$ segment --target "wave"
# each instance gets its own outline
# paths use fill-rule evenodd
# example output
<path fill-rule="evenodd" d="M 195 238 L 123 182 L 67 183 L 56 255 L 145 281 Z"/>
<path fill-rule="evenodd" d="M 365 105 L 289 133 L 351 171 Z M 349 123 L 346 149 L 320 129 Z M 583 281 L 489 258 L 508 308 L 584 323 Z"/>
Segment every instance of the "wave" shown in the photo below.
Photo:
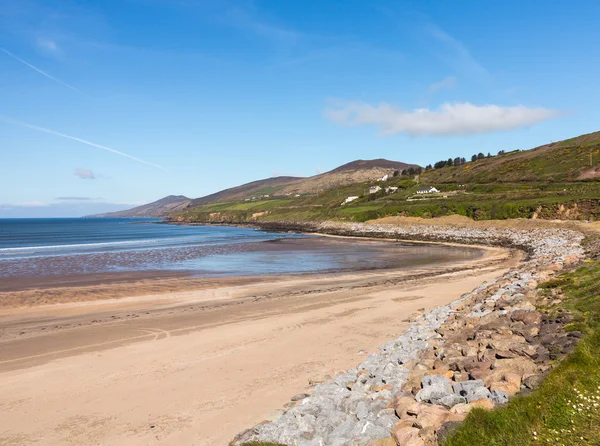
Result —
<path fill-rule="evenodd" d="M 0 248 L 0 252 L 10 252 L 27 251 L 45 249 L 63 249 L 87 247 L 94 247 L 118 245 L 135 244 L 139 244 L 154 243 L 164 241 L 166 239 L 148 239 L 146 240 L 134 240 L 124 241 L 106 242 L 88 243 L 74 244 L 52 245 L 44 245 L 20 247 Z"/>

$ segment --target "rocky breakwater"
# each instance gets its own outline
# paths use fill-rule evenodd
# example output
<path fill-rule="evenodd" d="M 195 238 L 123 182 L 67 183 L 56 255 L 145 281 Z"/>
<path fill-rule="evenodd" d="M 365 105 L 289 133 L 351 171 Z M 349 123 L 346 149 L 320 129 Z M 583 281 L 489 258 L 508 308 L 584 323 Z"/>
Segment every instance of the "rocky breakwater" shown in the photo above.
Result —
<path fill-rule="evenodd" d="M 563 333 L 561 327 L 570 320 L 567 313 L 551 318 L 537 309 L 541 306 L 558 305 L 559 301 L 540 296 L 536 286 L 567 265 L 579 262 L 584 254 L 580 244 L 583 238 L 580 233 L 566 230 L 534 230 L 446 228 L 442 227 L 400 227 L 384 225 L 324 223 L 312 228 L 320 232 L 433 240 L 494 244 L 524 247 L 529 253 L 528 259 L 492 283 L 486 283 L 452 303 L 413 317 L 414 321 L 403 335 L 380 348 L 379 352 L 371 355 L 356 368 L 318 385 L 275 421 L 262 423 L 238 435 L 232 443 L 238 445 L 251 441 L 269 441 L 289 445 L 395 445 L 420 446 L 437 444 L 439 436 L 464 418 L 475 407 L 490 409 L 507 402 L 511 396 L 537 385 L 559 357 L 573 350 L 580 333 Z"/>

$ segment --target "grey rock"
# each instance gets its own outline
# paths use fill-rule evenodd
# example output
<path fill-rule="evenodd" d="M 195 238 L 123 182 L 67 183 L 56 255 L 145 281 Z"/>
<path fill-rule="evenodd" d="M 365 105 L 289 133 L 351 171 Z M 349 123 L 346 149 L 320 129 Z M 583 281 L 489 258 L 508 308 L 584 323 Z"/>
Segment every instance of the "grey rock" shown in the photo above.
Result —
<path fill-rule="evenodd" d="M 469 402 L 484 398 L 490 398 L 490 392 L 484 385 L 482 380 L 472 380 L 468 381 L 462 382 L 457 382 L 453 384 L 454 393 L 465 398 Z"/>
<path fill-rule="evenodd" d="M 441 399 L 448 396 L 453 395 L 453 388 L 450 380 L 441 375 L 425 375 L 422 380 L 422 384 L 423 388 L 419 391 L 415 397 L 416 400 L 420 402 L 429 402 L 436 404 Z"/>
<path fill-rule="evenodd" d="M 466 398 L 463 397 L 455 394 L 451 394 L 437 400 L 435 404 L 442 405 L 449 409 L 458 404 L 465 403 L 467 402 Z"/>
<path fill-rule="evenodd" d="M 509 397 L 508 393 L 502 390 L 497 389 L 493 391 L 492 390 L 490 398 L 494 403 L 499 404 L 503 404 L 508 402 L 509 398 Z"/>

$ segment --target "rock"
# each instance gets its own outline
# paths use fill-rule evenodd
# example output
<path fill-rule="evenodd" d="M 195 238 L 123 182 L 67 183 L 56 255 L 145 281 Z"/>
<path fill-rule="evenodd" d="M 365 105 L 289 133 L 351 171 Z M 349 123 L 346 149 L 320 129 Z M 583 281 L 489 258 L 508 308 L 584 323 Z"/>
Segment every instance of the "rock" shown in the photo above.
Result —
<path fill-rule="evenodd" d="M 491 398 L 491 401 L 497 404 L 503 404 L 508 402 L 509 398 L 509 394 L 506 392 L 502 390 L 492 390 L 490 400 Z"/>
<path fill-rule="evenodd" d="M 494 406 L 494 404 L 490 399 L 484 398 L 482 399 L 472 401 L 467 405 L 470 405 L 472 409 L 473 408 L 480 408 L 486 410 L 493 410 Z"/>
<path fill-rule="evenodd" d="M 407 408 L 414 404 L 415 402 L 414 398 L 411 393 L 405 392 L 395 396 L 391 404 L 394 409 L 396 414 L 400 418 L 404 418 L 407 414 Z"/>
<path fill-rule="evenodd" d="M 395 440 L 397 445 L 408 446 L 425 446 L 424 441 L 420 438 L 419 433 L 419 429 L 413 427 L 401 426 L 403 427 L 396 428 L 392 431 L 392 435 Z"/>
<path fill-rule="evenodd" d="M 282 410 L 277 410 L 270 413 L 266 416 L 266 421 L 270 421 L 272 422 L 278 420 L 285 412 Z"/>
<path fill-rule="evenodd" d="M 304 393 L 301 393 L 294 395 L 290 400 L 294 402 L 302 400 L 310 396 L 309 394 Z"/>
<path fill-rule="evenodd" d="M 539 325 L 542 320 L 542 316 L 538 311 L 517 310 L 511 313 L 511 321 L 518 321 L 523 322 L 526 326 Z"/>
<path fill-rule="evenodd" d="M 456 382 L 461 382 L 468 381 L 469 379 L 469 374 L 465 372 L 454 372 L 453 376 L 453 380 Z"/>
<path fill-rule="evenodd" d="M 439 406 L 426 406 L 421 410 L 417 416 L 417 423 L 423 427 L 423 428 L 432 427 L 436 429 L 440 427 L 442 423 L 446 421 L 450 413 L 445 409 Z"/>
<path fill-rule="evenodd" d="M 368 446 L 396 446 L 396 442 L 393 438 L 389 437 L 391 438 L 379 439 L 374 441 Z"/>
<path fill-rule="evenodd" d="M 463 397 L 470 403 L 470 402 L 486 398 L 489 398 L 490 394 L 489 390 L 484 386 L 483 381 L 479 380 L 471 380 L 473 381 L 460 382 L 454 383 L 453 388 L 455 393 Z"/>
<path fill-rule="evenodd" d="M 537 371 L 537 367 L 535 363 L 530 359 L 525 357 L 515 357 L 517 358 L 503 359 L 498 359 L 495 361 L 494 368 L 503 370 L 507 373 L 511 372 L 520 374 L 522 376 L 526 374 L 532 374 Z"/>
<path fill-rule="evenodd" d="M 466 403 L 466 399 L 463 397 L 455 394 L 451 394 L 451 395 L 446 396 L 437 400 L 436 404 L 441 405 L 449 409 L 458 404 L 465 403 Z"/>
<path fill-rule="evenodd" d="M 422 384 L 423 388 L 416 394 L 415 399 L 418 401 L 430 402 L 437 405 L 437 401 L 445 397 L 454 394 L 450 379 L 440 375 L 425 375 L 422 380 Z"/>
<path fill-rule="evenodd" d="M 532 389 L 536 388 L 543 380 L 543 376 L 541 375 L 530 375 L 523 379 L 523 383 L 527 388 Z"/>

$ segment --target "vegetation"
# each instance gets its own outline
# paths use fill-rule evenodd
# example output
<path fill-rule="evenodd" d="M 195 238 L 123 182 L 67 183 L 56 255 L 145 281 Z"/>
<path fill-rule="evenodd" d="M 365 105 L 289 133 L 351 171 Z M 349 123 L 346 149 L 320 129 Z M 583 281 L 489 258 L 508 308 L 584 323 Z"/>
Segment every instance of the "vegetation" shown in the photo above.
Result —
<path fill-rule="evenodd" d="M 591 260 L 584 266 L 573 272 L 564 275 L 539 287 L 548 291 L 560 289 L 566 296 L 562 304 L 576 316 L 567 329 L 580 331 L 586 334 L 574 352 L 553 369 L 539 387 L 530 394 L 514 398 L 505 407 L 489 412 L 474 410 L 453 434 L 443 442 L 443 446 L 510 445 L 600 445 L 600 430 L 596 429 L 600 424 L 600 263 Z"/>
<path fill-rule="evenodd" d="M 323 220 L 362 221 L 385 216 L 411 216 L 427 218 L 456 214 L 479 220 L 516 218 L 569 219 L 600 220 L 600 131 L 527 151 L 500 152 L 495 156 L 480 154 L 473 155 L 471 163 L 459 157 L 427 166 L 424 171 L 418 167 L 410 167 L 392 175 L 387 181 L 358 183 L 335 187 L 315 193 L 298 196 L 278 192 L 283 185 L 258 182 L 250 190 L 247 186 L 233 198 L 201 202 L 193 201 L 194 205 L 174 216 L 188 221 L 239 222 L 266 220 Z M 416 195 L 418 188 L 431 185 L 440 190 L 440 194 Z M 371 195 L 368 188 L 376 184 L 383 189 Z M 343 205 L 347 197 L 360 197 Z M 392 192 L 389 187 L 399 188 Z"/>

